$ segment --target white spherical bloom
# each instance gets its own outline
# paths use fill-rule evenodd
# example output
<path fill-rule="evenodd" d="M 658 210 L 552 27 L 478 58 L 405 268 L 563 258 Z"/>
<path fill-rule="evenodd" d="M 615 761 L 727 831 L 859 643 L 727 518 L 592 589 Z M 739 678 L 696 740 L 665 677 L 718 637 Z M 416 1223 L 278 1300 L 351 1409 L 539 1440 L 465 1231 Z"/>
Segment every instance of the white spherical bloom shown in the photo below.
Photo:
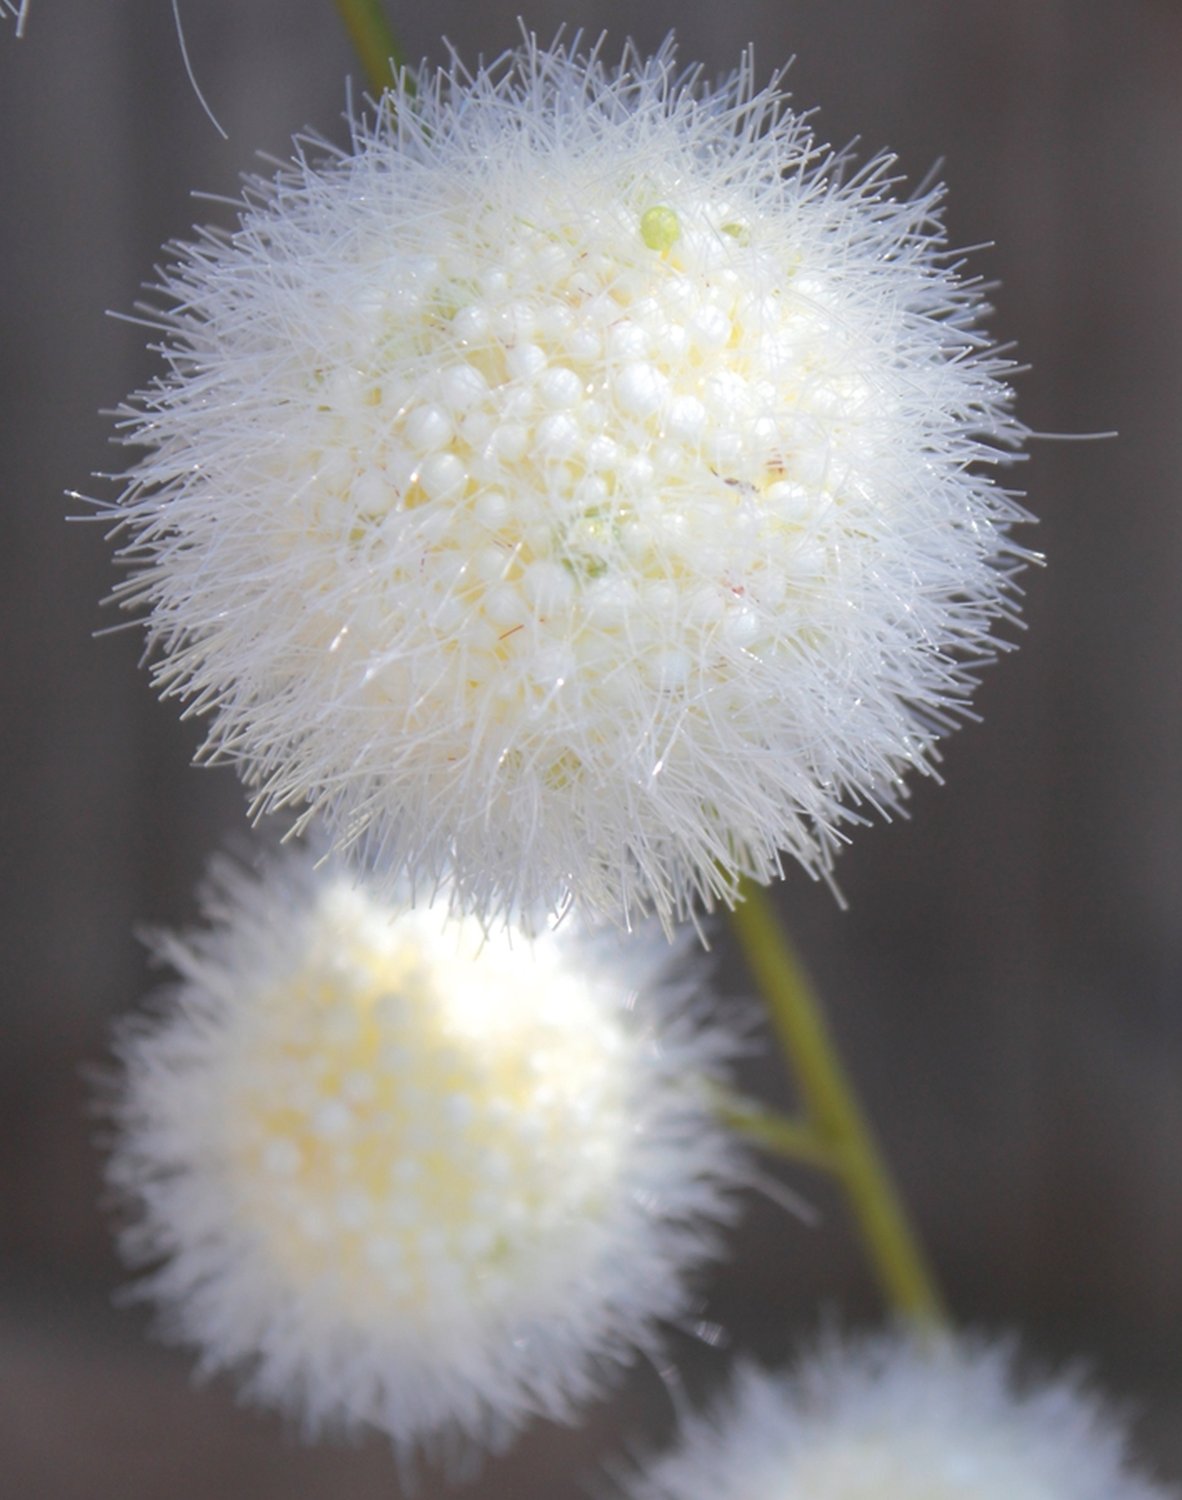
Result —
<path fill-rule="evenodd" d="M 740 1373 L 729 1401 L 711 1414 L 690 1419 L 676 1448 L 626 1488 L 628 1500 L 876 1500 L 1177 1500 L 1129 1467 L 1123 1431 L 1077 1379 L 1028 1380 L 1017 1375 L 1011 1347 L 947 1335 L 923 1342 L 894 1336 L 825 1345 L 788 1376 L 772 1376 L 749 1366 Z"/>
<path fill-rule="evenodd" d="M 134 572 L 122 593 L 149 608 L 158 688 L 209 715 L 206 755 L 236 760 L 263 811 L 293 805 L 324 814 L 338 844 L 365 843 L 384 869 L 431 877 L 450 869 L 465 900 L 486 915 L 570 895 L 618 921 L 654 907 L 666 920 L 733 892 L 740 874 L 771 878 L 784 850 L 825 874 L 848 822 L 897 802 L 904 772 L 930 769 L 935 741 L 961 713 L 997 620 L 1011 613 L 1017 549 L 1006 530 L 1023 513 L 990 475 L 1023 434 L 1009 413 L 1008 365 L 980 334 L 981 287 L 961 279 L 938 222 L 938 191 L 896 201 L 890 157 L 853 172 L 821 148 L 775 87 L 756 92 L 749 65 L 715 90 L 675 70 L 671 46 L 649 61 L 627 51 L 620 69 L 532 43 L 489 70 L 422 75 L 416 96 L 393 94 L 343 153 L 302 154 L 274 180 L 249 186 L 237 228 L 178 247 L 160 288 L 167 374 L 124 410 L 125 440 L 149 448 L 116 509 Z"/>
<path fill-rule="evenodd" d="M 561 929 L 533 940 L 430 909 L 399 908 L 295 859 L 258 878 L 224 870 L 205 907 L 210 927 L 159 944 L 181 981 L 156 1014 L 123 1031 L 110 1175 L 129 1211 L 122 1244 L 134 1262 L 154 1267 L 139 1289 L 162 1310 L 165 1335 L 199 1349 L 202 1370 L 235 1369 L 250 1397 L 297 1415 L 309 1431 L 376 1426 L 403 1448 L 502 1443 L 533 1414 L 566 1420 L 615 1367 L 660 1346 L 659 1324 L 692 1308 L 691 1275 L 719 1252 L 720 1229 L 734 1218 L 742 1156 L 713 1108 L 712 1090 L 737 1050 L 734 1031 L 694 1005 L 682 958 L 658 932 L 630 943 Z"/>

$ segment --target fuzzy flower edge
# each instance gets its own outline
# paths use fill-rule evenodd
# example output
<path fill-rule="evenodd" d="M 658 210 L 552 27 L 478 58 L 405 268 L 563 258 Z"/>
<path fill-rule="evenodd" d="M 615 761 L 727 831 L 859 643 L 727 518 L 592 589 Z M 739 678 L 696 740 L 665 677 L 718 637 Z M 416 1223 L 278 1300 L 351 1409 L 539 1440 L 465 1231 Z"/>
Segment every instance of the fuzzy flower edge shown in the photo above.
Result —
<path fill-rule="evenodd" d="M 749 1364 L 741 1368 L 726 1399 L 686 1422 L 677 1445 L 622 1487 L 626 1500 L 816 1500 L 1012 1500 L 1177 1500 L 1178 1491 L 1159 1486 L 1136 1470 L 1130 1459 L 1127 1435 L 1111 1411 L 1078 1373 L 1045 1374 L 1031 1369 L 1014 1340 L 945 1333 L 927 1337 L 895 1333 L 849 1339 L 830 1336 L 785 1373 L 770 1373 Z"/>
<path fill-rule="evenodd" d="M 145 1274 L 131 1294 L 157 1307 L 161 1335 L 198 1351 L 200 1373 L 233 1372 L 246 1398 L 295 1417 L 308 1435 L 382 1430 L 404 1460 L 420 1453 L 457 1464 L 504 1445 L 534 1416 L 567 1421 L 640 1354 L 657 1357 L 668 1327 L 691 1315 L 699 1275 L 722 1253 L 724 1233 L 739 1213 L 746 1152 L 718 1119 L 714 1094 L 746 1042 L 734 1026 L 707 1013 L 682 945 L 672 950 L 661 935 L 576 934 L 573 923 L 536 937 L 489 933 L 437 906 L 410 910 L 315 868 L 302 850 L 251 874 L 228 862 L 215 867 L 202 902 L 207 926 L 155 940 L 179 982 L 120 1030 L 107 1111 L 114 1128 L 107 1178 L 122 1208 L 121 1249 Z"/>
<path fill-rule="evenodd" d="M 821 147 L 777 86 L 756 87 L 750 62 L 716 88 L 677 66 L 671 43 L 648 60 L 627 48 L 620 66 L 533 41 L 473 75 L 459 64 L 399 84 L 341 152 L 307 146 L 274 180 L 249 183 L 236 227 L 176 247 L 157 291 L 166 373 L 122 410 L 123 441 L 148 448 L 114 509 L 132 574 L 117 594 L 147 614 L 157 690 L 208 717 L 204 757 L 235 762 L 261 814 L 294 808 L 393 879 L 452 879 L 464 907 L 488 917 L 571 899 L 622 924 L 655 910 L 666 923 L 734 896 L 741 876 L 768 881 L 788 855 L 824 877 L 854 824 L 899 807 L 908 773 L 929 774 L 1016 605 L 1015 572 L 1029 555 L 1009 535 L 1026 513 L 993 477 L 1025 438 L 1011 411 L 1010 364 L 979 329 L 986 301 L 945 242 L 938 188 L 900 200 L 891 157 L 856 167 Z"/>

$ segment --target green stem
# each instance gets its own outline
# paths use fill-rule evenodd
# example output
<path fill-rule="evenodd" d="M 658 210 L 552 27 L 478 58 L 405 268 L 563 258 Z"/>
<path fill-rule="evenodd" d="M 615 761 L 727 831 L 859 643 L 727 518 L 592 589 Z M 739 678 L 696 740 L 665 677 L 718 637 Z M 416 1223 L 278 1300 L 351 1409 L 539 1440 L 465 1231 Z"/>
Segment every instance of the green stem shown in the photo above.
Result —
<path fill-rule="evenodd" d="M 718 1114 L 729 1127 L 753 1140 L 764 1148 L 790 1159 L 823 1169 L 837 1170 L 833 1150 L 809 1120 L 803 1120 L 762 1107 L 736 1095 L 723 1095 L 717 1105 Z"/>
<path fill-rule="evenodd" d="M 883 1289 L 895 1310 L 917 1323 L 929 1325 L 943 1320 L 942 1299 L 886 1166 L 841 1063 L 818 1002 L 763 889 L 746 881 L 731 918 L 753 975 L 767 1001 L 771 1018 L 799 1086 L 812 1134 L 827 1148 L 834 1171 L 841 1179 L 870 1260 Z"/>
<path fill-rule="evenodd" d="M 405 59 L 387 19 L 380 0 L 336 0 L 336 6 L 349 34 L 350 40 L 363 66 L 369 86 L 379 95 L 389 88 L 398 72 L 405 66 Z"/>

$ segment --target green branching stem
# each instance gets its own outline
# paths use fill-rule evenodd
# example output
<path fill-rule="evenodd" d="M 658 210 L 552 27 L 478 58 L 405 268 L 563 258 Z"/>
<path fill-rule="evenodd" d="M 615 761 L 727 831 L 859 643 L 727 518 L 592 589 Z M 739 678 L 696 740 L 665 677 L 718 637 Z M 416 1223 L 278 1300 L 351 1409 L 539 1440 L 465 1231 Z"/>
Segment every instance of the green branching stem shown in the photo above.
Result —
<path fill-rule="evenodd" d="M 728 1116 L 752 1138 L 780 1152 L 814 1164 L 829 1166 L 842 1183 L 875 1273 L 894 1310 L 915 1323 L 928 1326 L 944 1321 L 941 1295 L 837 1052 L 818 1001 L 775 914 L 767 892 L 749 881 L 731 917 L 751 972 L 768 1004 L 769 1014 L 798 1087 L 805 1112 L 804 1122 L 756 1111 L 744 1123 L 742 1106 L 731 1106 Z"/>
<path fill-rule="evenodd" d="M 764 1149 L 792 1160 L 828 1170 L 836 1170 L 833 1151 L 810 1121 L 773 1111 L 737 1095 L 723 1095 L 716 1103 L 717 1112 L 727 1126 L 754 1141 Z"/>
<path fill-rule="evenodd" d="M 363 67 L 369 87 L 379 96 L 391 85 L 398 73 L 405 65 L 405 59 L 386 16 L 380 0 L 336 0 L 336 6 Z"/>

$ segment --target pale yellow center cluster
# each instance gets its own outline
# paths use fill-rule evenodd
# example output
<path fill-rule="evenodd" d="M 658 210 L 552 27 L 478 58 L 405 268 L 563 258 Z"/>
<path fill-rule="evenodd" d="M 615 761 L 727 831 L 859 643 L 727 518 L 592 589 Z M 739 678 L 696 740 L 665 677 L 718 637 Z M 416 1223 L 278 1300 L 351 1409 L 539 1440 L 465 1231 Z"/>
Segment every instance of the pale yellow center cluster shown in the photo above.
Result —
<path fill-rule="evenodd" d="M 306 1286 L 346 1316 L 362 1318 L 396 1312 L 408 1325 L 444 1325 L 478 1307 L 512 1304 L 518 1298 L 545 1307 L 549 1281 L 562 1282 L 589 1247 L 616 1173 L 626 1131 L 622 1092 L 623 1031 L 586 984 L 519 939 L 485 938 L 477 923 L 408 912 L 395 920 L 343 886 L 322 904 L 313 941 L 298 970 L 256 1006 L 235 1043 L 235 1080 L 226 1103 L 239 1177 L 241 1208 L 283 1277 Z"/>
<path fill-rule="evenodd" d="M 911 1431 L 896 1425 L 859 1436 L 834 1438 L 796 1460 L 792 1475 L 792 1494 L 823 1500 L 994 1500 L 1003 1493 L 1009 1500 L 1049 1500 L 1045 1477 L 1032 1468 L 1026 1447 L 1015 1433 L 973 1433 L 971 1441 L 950 1442 L 947 1433 L 927 1430 L 919 1421 Z"/>
<path fill-rule="evenodd" d="M 871 394 L 833 282 L 802 263 L 778 225 L 773 236 L 729 204 L 655 186 L 608 194 L 588 173 L 588 188 L 515 185 L 514 206 L 444 202 L 411 247 L 369 246 L 355 271 L 357 295 L 337 356 L 309 374 L 314 410 L 291 460 L 295 535 L 331 535 L 367 566 L 366 585 L 331 624 L 340 658 L 359 657 L 370 702 L 403 706 L 407 728 L 438 726 L 465 699 L 485 724 L 543 707 L 575 675 L 605 700 L 634 701 L 638 690 L 678 692 L 698 669 L 724 674 L 736 651 L 755 648 L 772 612 L 807 631 L 808 598 L 843 542 L 843 503 L 865 465 Z M 323 552 L 326 597 L 339 580 Z M 420 647 L 431 681 L 415 672 Z"/>

